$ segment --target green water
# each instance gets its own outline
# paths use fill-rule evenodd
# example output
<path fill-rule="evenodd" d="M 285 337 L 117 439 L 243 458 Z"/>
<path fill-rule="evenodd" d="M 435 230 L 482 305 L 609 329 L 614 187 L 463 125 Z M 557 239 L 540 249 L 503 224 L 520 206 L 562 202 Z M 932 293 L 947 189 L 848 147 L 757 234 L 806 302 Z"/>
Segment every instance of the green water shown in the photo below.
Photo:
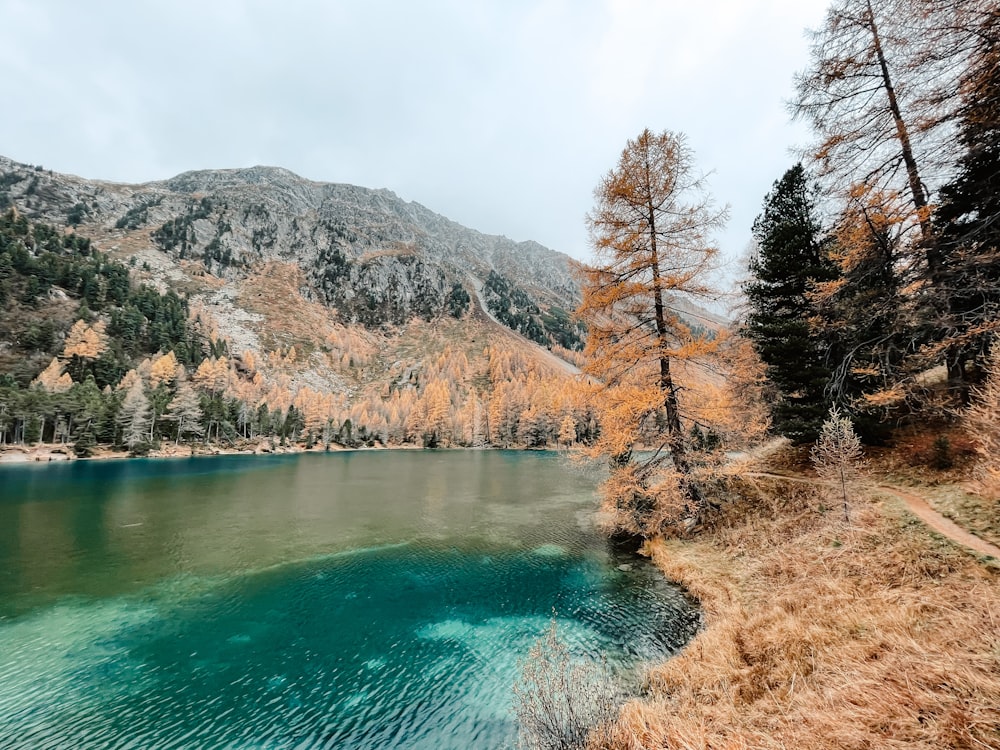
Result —
<path fill-rule="evenodd" d="M 232 456 L 183 460 L 140 460 L 0 467 L 0 748 L 498 748 L 512 746 L 516 737 L 511 709 L 518 662 L 555 617 L 560 635 L 579 658 L 605 659 L 621 670 L 670 654 L 689 638 L 698 621 L 690 603 L 646 565 L 613 555 L 593 529 L 594 477 L 551 453 L 389 451 L 287 456 Z"/>

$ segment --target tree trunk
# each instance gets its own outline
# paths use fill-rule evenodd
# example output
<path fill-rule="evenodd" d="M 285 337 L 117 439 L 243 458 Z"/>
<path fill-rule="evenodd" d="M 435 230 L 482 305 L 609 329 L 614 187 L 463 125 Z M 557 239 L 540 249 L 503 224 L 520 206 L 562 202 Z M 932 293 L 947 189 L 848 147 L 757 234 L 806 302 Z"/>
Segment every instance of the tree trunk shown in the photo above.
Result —
<path fill-rule="evenodd" d="M 945 314 L 950 314 L 952 307 L 951 297 L 944 288 L 943 269 L 944 264 L 939 245 L 933 239 L 928 200 L 913 152 L 908 128 L 902 115 L 895 89 L 889 71 L 871 1 L 867 0 L 868 19 L 872 33 L 874 48 L 879 65 L 890 109 L 896 129 L 910 189 L 921 232 L 921 239 L 930 282 L 933 288 L 942 290 L 938 304 Z M 967 403 L 968 389 L 965 380 L 963 361 L 966 355 L 953 346 L 946 355 L 949 386 L 957 391 L 963 403 Z"/>
<path fill-rule="evenodd" d="M 668 337 L 655 227 L 655 212 L 651 199 L 647 206 L 650 231 L 651 268 L 653 280 L 654 310 L 660 368 L 660 389 L 663 394 L 671 455 L 676 471 L 683 476 L 682 485 L 693 507 L 694 513 L 700 513 L 704 506 L 704 499 L 696 484 L 690 477 L 692 470 L 687 458 L 684 436 L 679 414 L 679 407 L 670 369 L 670 357 L 666 353 L 669 344 Z"/>
<path fill-rule="evenodd" d="M 872 34 L 874 49 L 879 65 L 890 109 L 897 132 L 897 137 L 900 143 L 902 156 L 907 173 L 908 181 L 921 230 L 921 237 L 926 245 L 927 260 L 932 276 L 936 275 L 941 268 L 936 254 L 929 243 L 932 228 L 927 207 L 927 198 L 913 152 L 907 125 L 902 115 L 895 89 L 889 71 L 871 1 L 867 1 L 868 19 Z"/>
<path fill-rule="evenodd" d="M 842 466 L 840 472 L 842 496 L 844 508 L 845 520 L 849 525 L 850 521 L 849 517 L 848 496 L 845 472 Z"/>

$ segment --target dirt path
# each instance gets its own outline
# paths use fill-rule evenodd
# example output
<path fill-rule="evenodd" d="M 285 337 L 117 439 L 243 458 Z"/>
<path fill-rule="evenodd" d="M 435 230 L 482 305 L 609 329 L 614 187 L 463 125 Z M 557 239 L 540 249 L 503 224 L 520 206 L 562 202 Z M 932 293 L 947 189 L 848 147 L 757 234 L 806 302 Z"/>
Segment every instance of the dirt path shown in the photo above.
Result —
<path fill-rule="evenodd" d="M 880 483 L 877 488 L 891 494 L 903 501 L 909 511 L 918 517 L 927 525 L 941 534 L 958 543 L 983 555 L 992 556 L 1000 561 L 1000 548 L 976 536 L 931 508 L 924 498 L 900 487 Z"/>
<path fill-rule="evenodd" d="M 1000 548 L 976 536 L 933 509 L 924 498 L 907 489 L 887 484 L 878 484 L 876 488 L 892 495 L 903 502 L 908 510 L 930 528 L 951 540 L 980 554 L 993 557 L 1000 560 Z M 820 485 L 829 484 L 823 480 L 791 475 L 762 472 L 750 472 L 745 476 L 772 478 L 798 483 Z"/>

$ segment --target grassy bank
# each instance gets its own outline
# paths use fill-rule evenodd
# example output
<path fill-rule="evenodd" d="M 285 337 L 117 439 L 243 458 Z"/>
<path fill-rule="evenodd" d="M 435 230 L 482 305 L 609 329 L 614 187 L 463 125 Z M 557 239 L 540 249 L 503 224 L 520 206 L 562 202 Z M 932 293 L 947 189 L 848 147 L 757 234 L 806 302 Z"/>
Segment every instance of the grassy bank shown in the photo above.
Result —
<path fill-rule="evenodd" d="M 1000 568 L 934 535 L 890 500 L 873 497 L 857 500 L 849 527 L 834 505 L 818 496 L 816 488 L 769 479 L 734 481 L 735 499 L 707 532 L 694 541 L 660 541 L 649 546 L 653 557 L 668 577 L 684 584 L 703 604 L 707 625 L 681 655 L 649 672 L 647 698 L 626 705 L 609 736 L 592 742 L 593 747 L 612 749 L 863 748 L 999 748 L 1000 734 Z"/>

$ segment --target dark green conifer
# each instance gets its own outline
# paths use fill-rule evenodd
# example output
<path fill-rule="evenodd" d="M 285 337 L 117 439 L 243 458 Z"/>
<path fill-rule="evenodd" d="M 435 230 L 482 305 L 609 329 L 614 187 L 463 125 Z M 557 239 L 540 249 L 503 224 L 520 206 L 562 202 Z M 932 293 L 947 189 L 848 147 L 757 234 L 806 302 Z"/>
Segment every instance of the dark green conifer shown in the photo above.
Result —
<path fill-rule="evenodd" d="M 763 211 L 754 222 L 753 231 L 757 244 L 757 254 L 750 262 L 751 280 L 744 284 L 749 310 L 743 326 L 744 335 L 751 341 L 767 368 L 768 376 L 777 393 L 771 410 L 774 430 L 798 443 L 815 439 L 829 407 L 825 391 L 830 375 L 824 342 L 809 322 L 818 314 L 808 294 L 815 283 L 836 278 L 836 268 L 824 255 L 821 224 L 816 217 L 815 201 L 802 165 L 797 164 L 786 172 L 765 198 Z"/>
<path fill-rule="evenodd" d="M 935 218 L 938 229 L 936 243 L 941 262 L 943 280 L 933 290 L 940 294 L 931 306 L 938 314 L 930 327 L 945 355 L 951 381 L 967 396 L 966 366 L 972 361 L 981 364 L 1000 317 L 1000 11 L 995 11 L 983 22 L 978 50 L 966 82 L 966 97 L 961 112 L 959 140 L 964 149 L 956 178 L 941 191 L 941 203 Z"/>

